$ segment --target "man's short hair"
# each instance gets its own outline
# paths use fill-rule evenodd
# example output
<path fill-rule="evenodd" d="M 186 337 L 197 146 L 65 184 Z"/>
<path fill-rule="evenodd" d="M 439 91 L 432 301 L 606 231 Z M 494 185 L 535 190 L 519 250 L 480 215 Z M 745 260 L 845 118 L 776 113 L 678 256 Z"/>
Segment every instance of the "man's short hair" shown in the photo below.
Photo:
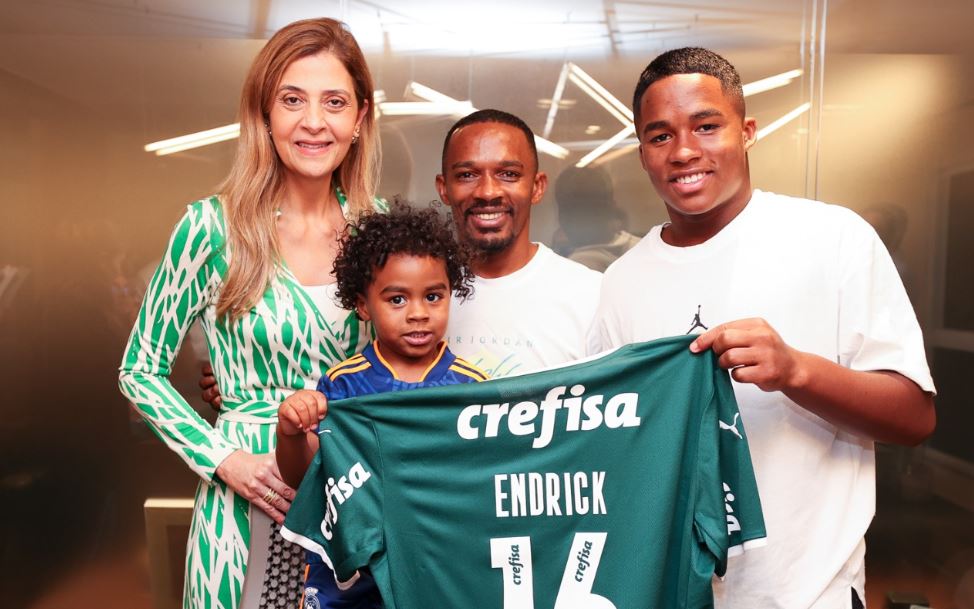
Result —
<path fill-rule="evenodd" d="M 512 126 L 523 132 L 532 152 L 536 171 L 539 167 L 539 160 L 533 132 L 523 120 L 512 114 L 496 109 L 482 109 L 474 112 L 460 119 L 450 128 L 444 140 L 441 163 L 443 175 L 447 174 L 446 162 L 447 150 L 453 135 L 459 129 L 469 125 L 480 123 L 499 123 Z"/>
<path fill-rule="evenodd" d="M 633 98 L 633 110 L 637 129 L 640 121 L 640 108 L 642 98 L 649 86 L 661 79 L 678 74 L 702 74 L 711 76 L 719 80 L 724 94 L 732 99 L 741 116 L 745 116 L 745 105 L 740 75 L 731 63 L 716 53 L 707 49 L 696 47 L 686 47 L 665 52 L 654 59 L 645 69 L 640 76 L 636 86 Z"/>

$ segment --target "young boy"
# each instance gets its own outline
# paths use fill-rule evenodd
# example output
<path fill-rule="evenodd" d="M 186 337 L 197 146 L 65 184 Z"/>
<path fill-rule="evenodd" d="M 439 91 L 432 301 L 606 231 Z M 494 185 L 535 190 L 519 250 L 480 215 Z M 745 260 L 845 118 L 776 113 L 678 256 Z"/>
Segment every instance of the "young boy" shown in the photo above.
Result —
<path fill-rule="evenodd" d="M 364 351 L 330 369 L 320 381 L 316 391 L 300 390 L 285 400 L 279 408 L 276 456 L 283 480 L 297 489 L 318 448 L 317 425 L 327 414 L 327 402 L 374 393 L 486 380 L 486 375 L 449 351 L 442 339 L 447 326 L 451 293 L 462 299 L 469 295 L 472 275 L 467 265 L 468 251 L 454 239 L 450 222 L 442 220 L 434 209 L 415 210 L 405 205 L 395 205 L 388 214 L 369 214 L 345 234 L 334 267 L 340 304 L 372 324 L 376 338 Z M 371 575 L 362 572 L 352 587 L 340 591 L 330 570 L 314 553 L 308 553 L 308 572 L 303 606 L 338 607 L 382 607 L 381 599 Z"/>

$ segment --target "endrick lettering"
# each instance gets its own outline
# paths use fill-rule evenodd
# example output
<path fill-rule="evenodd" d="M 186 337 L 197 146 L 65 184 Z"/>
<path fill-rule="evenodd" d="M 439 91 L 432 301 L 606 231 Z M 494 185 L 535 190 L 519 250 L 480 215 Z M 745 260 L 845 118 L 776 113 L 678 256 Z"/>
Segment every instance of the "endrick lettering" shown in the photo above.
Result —
<path fill-rule="evenodd" d="M 605 471 L 589 472 L 542 473 L 531 472 L 494 475 L 495 497 L 495 511 L 498 518 L 541 516 L 603 515 L 607 513 L 603 492 L 605 477 Z"/>

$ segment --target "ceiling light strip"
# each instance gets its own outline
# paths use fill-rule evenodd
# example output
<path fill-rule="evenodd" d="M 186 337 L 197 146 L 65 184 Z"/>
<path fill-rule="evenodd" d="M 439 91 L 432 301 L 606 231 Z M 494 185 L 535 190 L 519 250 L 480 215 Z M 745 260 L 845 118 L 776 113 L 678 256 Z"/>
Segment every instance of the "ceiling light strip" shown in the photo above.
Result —
<path fill-rule="evenodd" d="M 436 102 L 428 101 L 426 102 L 383 102 L 379 104 L 381 114 L 390 116 L 427 115 L 454 115 L 465 116 L 473 111 L 473 107 L 469 101 L 443 102 Z"/>
<path fill-rule="evenodd" d="M 465 103 L 469 104 L 471 102 L 462 102 L 412 80 L 407 86 L 407 91 L 418 97 L 431 101 L 447 104 L 456 104 Z M 545 153 L 560 159 L 568 158 L 569 151 L 563 147 L 535 134 L 535 143 L 538 150 Z M 470 105 L 470 113 L 475 112 L 476 108 Z"/>
<path fill-rule="evenodd" d="M 630 125 L 608 139 L 599 146 L 586 155 L 576 163 L 575 167 L 584 168 L 597 158 L 602 155 L 624 139 L 635 133 L 635 127 L 631 123 Z"/>
<path fill-rule="evenodd" d="M 756 140 L 759 141 L 782 127 L 810 109 L 811 104 L 806 102 L 786 114 L 758 131 L 756 135 Z"/>
<path fill-rule="evenodd" d="M 565 148 L 547 139 L 537 135 L 535 135 L 535 144 L 537 149 L 542 152 L 559 159 L 564 159 L 568 157 L 569 151 Z"/>
<path fill-rule="evenodd" d="M 236 133 L 225 133 L 190 142 L 186 142 L 175 146 L 171 146 L 159 149 L 153 152 L 158 156 L 163 156 L 205 146 L 212 144 L 237 138 L 240 134 Z"/>
<path fill-rule="evenodd" d="M 591 162 L 590 165 L 597 166 L 607 163 L 635 150 L 639 148 L 639 143 L 625 143 L 629 141 L 627 140 L 621 143 L 617 148 L 608 152 L 599 158 Z"/>
<path fill-rule="evenodd" d="M 632 122 L 626 115 L 618 111 L 615 107 L 602 97 L 584 81 L 575 74 L 570 73 L 568 78 L 593 100 L 595 101 L 619 121 L 624 127 Z"/>
<path fill-rule="evenodd" d="M 595 90 L 600 97 L 614 108 L 631 122 L 634 120 L 633 111 L 620 101 L 599 83 L 576 64 L 571 64 L 571 72 L 580 79 L 590 86 L 590 88 Z"/>
<path fill-rule="evenodd" d="M 431 88 L 411 80 L 407 85 L 406 92 L 430 102 L 451 103 L 456 103 L 460 101 L 448 96 L 437 91 Z"/>
<path fill-rule="evenodd" d="M 744 98 L 746 97 L 785 86 L 803 74 L 802 69 L 795 69 L 790 71 L 775 75 L 746 84 L 742 86 Z"/>
<path fill-rule="evenodd" d="M 551 106 L 548 113 L 542 135 L 545 139 L 549 137 L 556 117 L 564 90 L 569 74 L 569 63 L 565 62 L 562 67 L 551 101 Z"/>
<path fill-rule="evenodd" d="M 183 150 L 205 145 L 238 137 L 240 130 L 239 122 L 220 127 L 150 143 L 144 146 L 145 152 L 157 152 L 161 150 L 177 148 Z"/>

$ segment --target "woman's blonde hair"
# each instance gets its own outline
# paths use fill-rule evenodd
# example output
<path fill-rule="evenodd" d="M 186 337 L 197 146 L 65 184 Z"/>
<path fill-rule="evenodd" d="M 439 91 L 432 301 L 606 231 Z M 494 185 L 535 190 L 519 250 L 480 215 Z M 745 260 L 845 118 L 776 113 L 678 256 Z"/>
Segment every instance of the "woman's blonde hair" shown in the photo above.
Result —
<path fill-rule="evenodd" d="M 351 76 L 359 109 L 368 106 L 360 127 L 360 136 L 333 174 L 331 188 L 340 187 L 347 197 L 348 213 L 352 219 L 372 209 L 379 170 L 380 155 L 374 109 L 374 84 L 363 54 L 354 38 L 343 23 L 329 18 L 319 18 L 294 22 L 276 32 L 255 58 L 244 83 L 239 107 L 240 135 L 236 156 L 229 174 L 219 190 L 227 221 L 230 262 L 217 307 L 217 317 L 238 318 L 257 302 L 267 287 L 280 262 L 279 246 L 275 222 L 284 187 L 283 167 L 267 131 L 268 120 L 276 89 L 287 67 L 295 60 L 327 51 L 339 59 Z"/>

